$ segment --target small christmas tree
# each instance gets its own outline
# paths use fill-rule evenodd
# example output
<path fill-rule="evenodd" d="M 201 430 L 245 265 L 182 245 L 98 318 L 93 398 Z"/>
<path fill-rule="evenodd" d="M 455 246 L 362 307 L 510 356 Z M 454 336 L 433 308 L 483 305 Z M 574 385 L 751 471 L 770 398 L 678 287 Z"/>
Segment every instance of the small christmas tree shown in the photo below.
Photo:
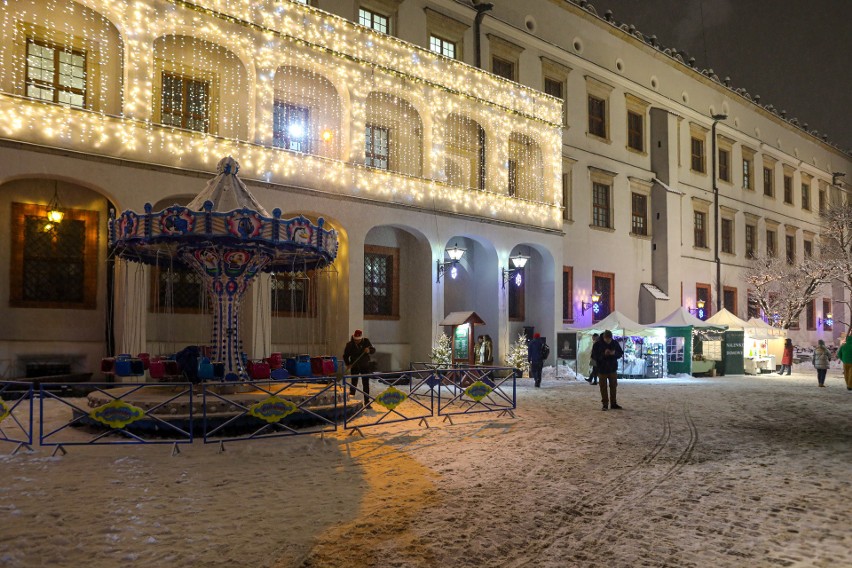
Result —
<path fill-rule="evenodd" d="M 452 357 L 452 347 L 450 337 L 443 333 L 438 337 L 430 355 L 430 359 L 432 363 L 441 367 L 447 367 L 451 365 Z"/>
<path fill-rule="evenodd" d="M 527 337 L 522 333 L 520 333 L 516 342 L 512 345 L 508 354 L 505 359 L 507 366 L 521 370 L 523 376 L 529 376 L 528 350 Z"/>

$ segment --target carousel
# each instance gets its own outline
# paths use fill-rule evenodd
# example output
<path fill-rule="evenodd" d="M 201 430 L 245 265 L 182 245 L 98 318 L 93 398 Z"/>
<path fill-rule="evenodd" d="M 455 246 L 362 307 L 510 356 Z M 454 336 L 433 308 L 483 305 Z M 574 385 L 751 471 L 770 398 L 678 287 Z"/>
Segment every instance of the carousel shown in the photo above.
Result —
<path fill-rule="evenodd" d="M 153 388 L 121 387 L 89 394 L 88 406 L 98 409 L 118 397 L 127 404 L 178 422 L 188 419 L 192 405 L 192 415 L 202 416 L 201 397 L 170 400 L 169 382 L 210 382 L 206 389 L 225 394 L 244 409 L 269 397 L 269 388 L 258 388 L 258 381 L 284 380 L 294 376 L 333 379 L 341 371 L 333 357 L 296 356 L 291 361 L 275 352 L 259 361 L 250 361 L 242 351 L 240 305 L 252 281 L 261 273 L 303 273 L 328 267 L 335 261 L 338 250 L 338 234 L 319 217 L 316 224 L 302 216 L 282 220 L 282 211 L 276 208 L 270 215 L 248 190 L 238 176 L 239 164 L 230 156 L 218 162 L 216 177 L 186 206 L 174 205 L 157 212 L 147 203 L 143 212 L 127 210 L 109 222 L 109 242 L 112 254 L 118 261 L 147 264 L 169 270 L 175 265 L 190 269 L 199 276 L 208 296 L 213 315 L 210 344 L 201 348 L 190 369 L 182 369 L 173 355 L 122 355 L 105 361 L 101 369 L 116 376 L 130 377 L 161 384 Z M 342 406 L 343 396 L 333 389 L 306 381 L 296 389 L 288 390 L 287 397 L 297 405 L 307 400 L 319 410 Z M 221 401 L 202 410 L 208 420 L 218 413 L 223 421 L 235 410 Z"/>

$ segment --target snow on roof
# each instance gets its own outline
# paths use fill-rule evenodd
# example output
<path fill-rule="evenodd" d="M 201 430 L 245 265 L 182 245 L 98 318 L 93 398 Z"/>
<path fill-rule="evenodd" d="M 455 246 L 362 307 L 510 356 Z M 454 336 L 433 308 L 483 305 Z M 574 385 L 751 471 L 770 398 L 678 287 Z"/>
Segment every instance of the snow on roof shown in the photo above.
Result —
<path fill-rule="evenodd" d="M 668 300 L 670 299 L 668 295 L 655 285 L 650 283 L 642 283 L 641 286 L 647 290 L 656 300 Z"/>

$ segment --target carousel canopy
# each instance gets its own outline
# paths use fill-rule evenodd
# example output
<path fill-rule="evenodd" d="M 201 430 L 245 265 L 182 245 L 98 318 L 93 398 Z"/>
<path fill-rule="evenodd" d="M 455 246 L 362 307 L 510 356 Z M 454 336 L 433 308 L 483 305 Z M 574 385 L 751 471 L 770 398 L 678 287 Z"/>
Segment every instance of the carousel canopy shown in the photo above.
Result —
<path fill-rule="evenodd" d="M 268 272 L 290 272 L 305 271 L 330 264 L 337 257 L 338 239 L 336 230 L 327 228 L 321 217 L 316 224 L 302 216 L 282 220 L 280 209 L 275 209 L 271 218 L 237 176 L 239 165 L 232 157 L 225 157 L 217 164 L 217 174 L 188 206 L 175 205 L 154 213 L 150 204 L 146 204 L 144 213 L 127 210 L 109 224 L 110 243 L 117 256 L 137 262 L 166 265 L 172 262 L 187 264 L 188 255 L 205 255 L 204 263 L 211 254 L 219 257 L 241 252 L 251 257 L 264 258 L 264 262 L 256 264 L 260 270 Z"/>

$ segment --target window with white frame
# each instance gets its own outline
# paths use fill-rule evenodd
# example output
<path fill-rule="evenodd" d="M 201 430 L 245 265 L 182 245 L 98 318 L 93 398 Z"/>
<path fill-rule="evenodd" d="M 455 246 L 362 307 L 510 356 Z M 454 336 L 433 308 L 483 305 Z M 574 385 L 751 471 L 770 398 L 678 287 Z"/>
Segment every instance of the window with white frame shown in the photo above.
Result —
<path fill-rule="evenodd" d="M 391 34 L 390 25 L 390 19 L 389 17 L 364 8 L 359 8 L 359 24 L 379 32 L 387 34 Z"/>
<path fill-rule="evenodd" d="M 371 125 L 367 125 L 365 139 L 365 165 L 385 170 L 389 169 L 389 131 L 387 128 Z"/>
<path fill-rule="evenodd" d="M 430 35 L 430 50 L 435 53 L 437 53 L 446 57 L 454 59 L 456 58 L 456 43 L 444 39 L 434 35 Z"/>
<path fill-rule="evenodd" d="M 27 38 L 26 78 L 26 96 L 45 101 L 67 104 L 76 107 L 83 108 L 86 103 L 86 52 L 32 38 Z"/>
<path fill-rule="evenodd" d="M 310 122 L 310 108 L 276 101 L 273 110 L 273 146 L 299 152 L 310 152 L 309 142 Z"/>

